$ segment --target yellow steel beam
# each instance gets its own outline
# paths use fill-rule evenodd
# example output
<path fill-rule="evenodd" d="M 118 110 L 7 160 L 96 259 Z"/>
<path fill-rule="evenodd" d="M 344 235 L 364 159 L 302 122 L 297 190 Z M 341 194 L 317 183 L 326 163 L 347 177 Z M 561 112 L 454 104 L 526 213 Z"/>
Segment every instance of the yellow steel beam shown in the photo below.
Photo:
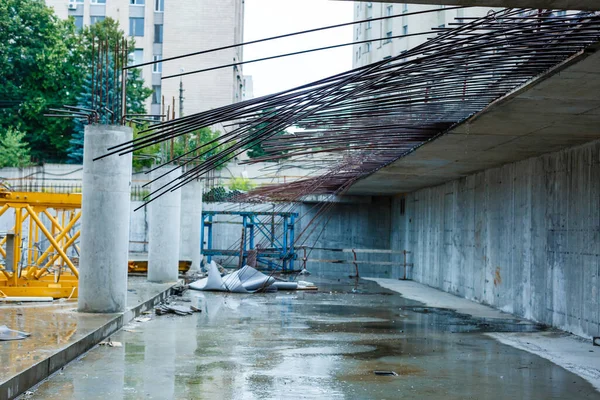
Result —
<path fill-rule="evenodd" d="M 35 222 L 40 221 L 37 224 L 40 229 L 45 233 L 48 238 L 52 237 L 57 242 L 61 240 L 71 229 L 81 216 L 81 210 L 75 216 L 56 238 L 53 237 L 41 222 L 39 219 Z M 47 248 L 41 256 L 39 256 L 35 262 L 35 265 L 41 265 L 42 261 L 49 255 L 51 249 L 57 247 L 50 241 L 51 245 Z M 35 214 L 35 211 L 31 211 Z M 39 274 L 36 275 L 39 277 Z"/>
<path fill-rule="evenodd" d="M 13 263 L 12 268 L 13 282 L 16 286 L 18 276 L 19 274 L 18 267 L 21 255 L 20 246 L 21 248 L 21 243 L 22 217 L 22 208 L 15 208 L 15 226 L 13 232 L 14 232 L 13 251 Z"/>
<path fill-rule="evenodd" d="M 73 264 L 66 254 L 61 248 L 53 237 L 44 225 L 30 205 L 26 205 L 25 207 L 29 214 L 34 220 L 47 238 L 51 244 L 63 259 L 71 271 L 75 276 L 79 277 L 78 271 Z M 67 229 L 65 227 L 64 233 Z M 61 233 L 59 237 L 63 234 Z"/>
<path fill-rule="evenodd" d="M 74 298 L 78 298 L 78 290 L 77 286 L 65 286 L 51 287 L 47 285 L 45 286 L 37 286 L 33 287 L 29 286 L 18 286 L 14 287 L 10 286 L 0 286 L 0 290 L 7 297 L 42 297 L 65 298 L 71 297 Z"/>
<path fill-rule="evenodd" d="M 39 271 L 35 273 L 35 276 L 39 278 L 59 257 L 59 254 L 56 254 L 51 258 L 46 263 Z M 62 247 L 65 251 L 78 239 L 80 235 L 80 231 L 77 231 L 75 235 L 69 239 L 66 244 Z M 28 277 L 32 275 L 31 272 L 28 275 Z"/>
<path fill-rule="evenodd" d="M 63 228 L 64 224 L 64 212 L 63 215 L 63 221 L 62 225 L 47 209 L 42 211 L 48 218 L 51 222 L 54 227 L 59 230 L 60 233 L 65 232 L 65 236 L 64 236 L 67 240 L 70 239 L 69 231 L 71 230 L 74 224 L 79 218 L 80 214 L 78 213 L 73 219 L 72 217 L 69 223 L 69 229 Z M 58 242 L 61 239 L 57 239 Z"/>
<path fill-rule="evenodd" d="M 0 192 L 0 205 L 14 204 L 19 205 L 24 205 L 41 206 L 53 208 L 71 209 L 76 208 L 81 208 L 81 201 L 82 195 L 77 193 L 66 194 L 58 193 L 17 192 Z"/>

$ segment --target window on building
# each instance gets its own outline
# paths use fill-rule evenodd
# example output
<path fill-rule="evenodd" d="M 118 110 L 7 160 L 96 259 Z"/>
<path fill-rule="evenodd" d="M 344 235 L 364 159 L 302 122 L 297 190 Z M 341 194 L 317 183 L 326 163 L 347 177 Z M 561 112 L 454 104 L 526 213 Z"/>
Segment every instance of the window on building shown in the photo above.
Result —
<path fill-rule="evenodd" d="M 134 49 L 134 50 L 129 56 L 129 65 L 135 65 L 139 64 L 143 62 L 143 49 Z"/>
<path fill-rule="evenodd" d="M 106 4 L 106 0 L 90 0 L 91 4 Z"/>
<path fill-rule="evenodd" d="M 91 15 L 90 20 L 91 25 L 95 24 L 95 23 L 104 21 L 105 17 L 106 16 L 92 16 Z"/>
<path fill-rule="evenodd" d="M 408 12 L 408 4 L 406 3 L 404 3 L 402 7 L 402 11 L 403 13 Z"/>
<path fill-rule="evenodd" d="M 162 62 L 158 63 L 153 64 L 153 73 L 162 73 Z M 153 57 L 153 61 L 158 61 L 162 60 L 162 56 L 160 55 L 154 55 Z"/>
<path fill-rule="evenodd" d="M 161 24 L 155 24 L 154 27 L 154 43 L 163 43 L 163 25 Z"/>
<path fill-rule="evenodd" d="M 153 91 L 152 96 L 152 104 L 161 104 L 161 86 L 159 85 L 153 85 L 152 88 Z"/>
<path fill-rule="evenodd" d="M 358 62 L 359 56 L 359 51 L 356 51 L 356 53 L 355 57 Z"/>
<path fill-rule="evenodd" d="M 130 18 L 129 19 L 129 35 L 132 36 L 144 36 L 144 18 L 136 18 L 132 17 Z"/>
<path fill-rule="evenodd" d="M 157 12 L 164 12 L 164 0 L 155 0 L 155 9 L 153 9 Z"/>
<path fill-rule="evenodd" d="M 372 20 L 371 22 L 370 20 L 366 22 L 366 29 L 371 29 L 372 27 Z"/>
<path fill-rule="evenodd" d="M 390 43 L 392 40 L 393 33 L 390 31 L 385 33 L 387 34 L 385 35 L 386 39 L 385 38 L 384 44 Z"/>
<path fill-rule="evenodd" d="M 69 3 L 84 3 L 84 0 L 69 0 Z"/>
<path fill-rule="evenodd" d="M 366 43 L 365 50 L 366 54 L 367 53 L 371 51 L 371 48 L 372 44 L 370 43 Z"/>
<path fill-rule="evenodd" d="M 439 28 L 443 28 L 441 29 L 445 28 L 445 24 L 442 24 L 437 27 Z"/>
<path fill-rule="evenodd" d="M 402 35 L 407 35 L 408 33 L 408 25 L 404 25 L 402 29 Z"/>
<path fill-rule="evenodd" d="M 143 5 L 145 4 L 145 0 L 129 0 L 130 5 Z"/>
<path fill-rule="evenodd" d="M 391 5 L 387 6 L 386 5 L 386 9 L 385 13 L 387 13 L 384 15 L 389 16 L 393 15 L 393 6 Z"/>
<path fill-rule="evenodd" d="M 81 30 L 83 27 L 83 16 L 73 16 L 74 20 L 75 27 L 79 30 Z"/>

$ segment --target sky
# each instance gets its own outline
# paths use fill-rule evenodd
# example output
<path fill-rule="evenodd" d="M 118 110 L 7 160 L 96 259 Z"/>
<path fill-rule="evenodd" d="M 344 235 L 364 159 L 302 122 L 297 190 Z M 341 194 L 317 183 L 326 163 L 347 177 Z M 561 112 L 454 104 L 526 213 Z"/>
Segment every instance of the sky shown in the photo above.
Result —
<path fill-rule="evenodd" d="M 244 42 L 262 38 L 340 23 L 351 22 L 353 18 L 353 1 L 313 0 L 245 0 Z M 352 65 L 352 45 L 340 48 L 316 52 L 243 65 L 243 75 L 252 75 L 254 84 L 254 97 L 260 96 L 291 88 L 351 69 Z M 339 28 L 256 44 L 244 46 L 244 61 L 313 48 L 343 43 L 352 42 L 352 26 Z"/>

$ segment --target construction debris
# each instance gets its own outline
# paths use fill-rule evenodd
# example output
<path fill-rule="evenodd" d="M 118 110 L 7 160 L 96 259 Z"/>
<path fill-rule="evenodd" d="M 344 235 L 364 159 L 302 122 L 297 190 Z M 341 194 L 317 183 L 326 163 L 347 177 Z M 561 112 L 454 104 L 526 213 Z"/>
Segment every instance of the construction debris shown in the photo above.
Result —
<path fill-rule="evenodd" d="M 0 341 L 4 341 L 21 340 L 26 338 L 30 336 L 32 334 L 24 332 L 10 329 L 5 325 L 1 325 L 0 328 Z"/>
<path fill-rule="evenodd" d="M 201 312 L 201 310 L 193 306 L 186 306 L 166 304 L 160 304 L 155 307 L 155 311 L 156 315 L 162 315 L 171 313 L 182 316 L 190 315 L 196 312 Z"/>
<path fill-rule="evenodd" d="M 100 346 L 117 347 L 122 347 L 122 343 L 121 342 L 113 341 L 109 338 L 107 340 L 99 343 Z"/>
<path fill-rule="evenodd" d="M 189 288 L 194 290 L 209 291 L 215 291 L 239 293 L 251 293 L 281 290 L 305 290 L 309 289 L 316 290 L 316 286 L 309 282 L 302 281 L 292 282 L 277 280 L 274 277 L 266 275 L 259 271 L 247 265 L 240 269 L 226 275 L 222 276 L 213 260 L 208 266 L 208 276 L 195 282 L 190 283 Z"/>

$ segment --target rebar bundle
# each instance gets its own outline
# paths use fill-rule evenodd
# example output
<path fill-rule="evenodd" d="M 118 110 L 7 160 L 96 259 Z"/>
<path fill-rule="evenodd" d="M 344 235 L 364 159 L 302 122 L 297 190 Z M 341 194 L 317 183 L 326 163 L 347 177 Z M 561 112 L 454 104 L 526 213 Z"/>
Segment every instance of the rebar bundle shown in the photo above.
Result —
<path fill-rule="evenodd" d="M 252 162 L 289 158 L 297 163 L 309 159 L 311 155 L 322 154 L 330 160 L 330 169 L 322 175 L 279 186 L 258 188 L 249 195 L 279 200 L 293 201 L 307 194 L 338 194 L 357 180 L 376 171 L 447 131 L 508 93 L 600 41 L 600 16 L 592 13 L 581 13 L 565 16 L 557 16 L 551 12 L 525 9 L 508 9 L 488 14 L 481 18 L 463 18 L 447 28 L 435 28 L 437 35 L 426 42 L 400 55 L 285 91 L 156 124 L 147 129 L 144 136 L 108 149 L 106 156 L 114 154 L 125 154 L 144 147 L 185 135 L 201 128 L 218 124 L 228 124 L 232 129 L 218 138 L 172 160 L 188 167 L 182 176 L 149 195 L 150 201 L 165 193 L 175 190 L 230 160 L 260 142 L 268 155 Z M 202 162 L 196 160 L 219 146 L 223 150 Z M 302 129 L 292 134 L 278 134 L 291 126 Z"/>

